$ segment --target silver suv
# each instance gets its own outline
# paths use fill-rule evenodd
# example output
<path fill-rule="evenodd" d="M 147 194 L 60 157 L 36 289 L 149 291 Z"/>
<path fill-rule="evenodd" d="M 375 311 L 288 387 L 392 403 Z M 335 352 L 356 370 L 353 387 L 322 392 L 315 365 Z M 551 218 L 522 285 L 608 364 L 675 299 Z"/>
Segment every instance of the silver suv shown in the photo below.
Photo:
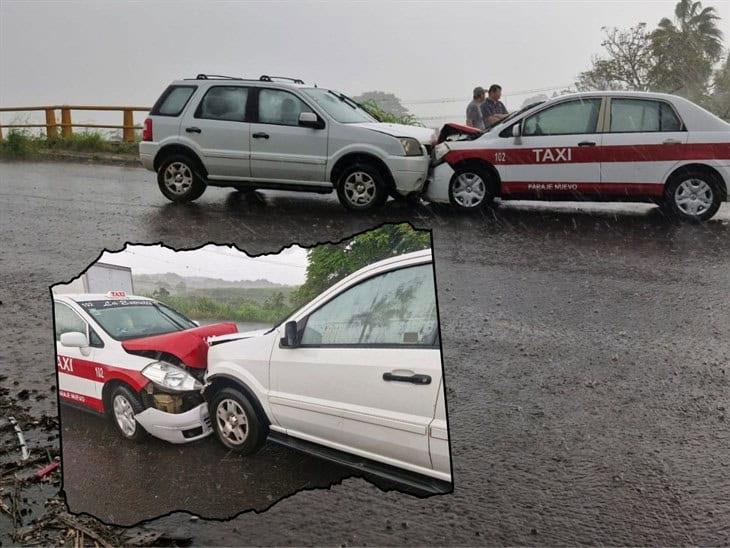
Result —
<path fill-rule="evenodd" d="M 179 203 L 194 200 L 203 194 L 207 185 L 247 189 L 272 189 L 330 193 L 334 188 L 343 206 L 353 210 L 369 210 L 382 205 L 390 195 L 398 198 L 418 195 L 426 182 L 431 148 L 436 138 L 435 130 L 420 127 L 379 122 L 354 101 L 340 92 L 307 84 L 297 79 L 263 76 L 256 80 L 200 74 L 196 78 L 175 81 L 163 92 L 145 121 L 139 156 L 144 167 L 157 172 L 159 188 L 168 199 Z"/>

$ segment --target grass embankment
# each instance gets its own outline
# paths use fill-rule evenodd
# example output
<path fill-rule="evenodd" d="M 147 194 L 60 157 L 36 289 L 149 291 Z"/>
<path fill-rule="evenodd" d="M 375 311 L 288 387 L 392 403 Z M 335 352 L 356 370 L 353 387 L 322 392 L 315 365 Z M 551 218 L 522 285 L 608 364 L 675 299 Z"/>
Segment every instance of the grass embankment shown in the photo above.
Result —
<path fill-rule="evenodd" d="M 219 320 L 223 321 L 273 323 L 280 321 L 296 308 L 285 298 L 284 293 L 278 292 L 262 300 L 232 295 L 230 291 L 226 291 L 226 298 L 221 297 L 185 294 L 174 294 L 162 295 L 158 292 L 148 295 L 155 298 L 195 320 Z"/>
<path fill-rule="evenodd" d="M 78 132 L 69 137 L 48 138 L 44 135 L 34 135 L 29 132 L 10 130 L 0 143 L 0 158 L 11 159 L 27 159 L 50 158 L 61 156 L 65 153 L 97 153 L 125 155 L 135 159 L 137 155 L 138 142 L 130 143 L 112 140 L 102 133 L 94 131 Z"/>

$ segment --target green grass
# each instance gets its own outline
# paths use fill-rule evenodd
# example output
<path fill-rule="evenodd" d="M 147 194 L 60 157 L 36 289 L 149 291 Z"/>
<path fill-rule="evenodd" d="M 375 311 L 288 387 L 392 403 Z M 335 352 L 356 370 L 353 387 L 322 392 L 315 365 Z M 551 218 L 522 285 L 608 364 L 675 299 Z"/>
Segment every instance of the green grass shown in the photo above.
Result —
<path fill-rule="evenodd" d="M 136 154 L 139 142 L 127 143 L 109 139 L 104 133 L 97 131 L 87 131 L 77 132 L 68 138 L 60 137 L 49 139 L 44 135 L 34 135 L 27 131 L 11 129 L 0 143 L 0 157 L 11 158 L 25 158 L 57 151 L 94 152 L 103 152 L 121 154 Z"/>
<path fill-rule="evenodd" d="M 208 297 L 177 294 L 164 296 L 155 294 L 150 296 L 154 297 L 191 318 L 197 320 L 215 320 L 244 322 L 276 323 L 293 311 L 294 307 L 282 300 L 265 302 L 259 302 L 251 300 L 243 300 L 227 302 L 219 302 Z"/>

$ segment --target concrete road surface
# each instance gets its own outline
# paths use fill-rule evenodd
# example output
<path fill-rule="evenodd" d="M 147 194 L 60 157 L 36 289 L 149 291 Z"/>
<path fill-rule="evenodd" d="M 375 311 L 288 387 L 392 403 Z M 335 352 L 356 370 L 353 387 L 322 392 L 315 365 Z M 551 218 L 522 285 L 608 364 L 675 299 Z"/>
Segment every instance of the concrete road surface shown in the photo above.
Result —
<path fill-rule="evenodd" d="M 128 522 L 184 507 L 211 517 L 250 507 L 260 509 L 300 488 L 336 483 L 329 489 L 304 490 L 283 500 L 264 513 L 248 513 L 226 522 L 195 520 L 180 512 L 153 522 L 148 527 L 191 534 L 201 544 L 578 544 L 726 544 L 730 542 L 730 419 L 730 210 L 726 204 L 714 220 L 699 226 L 668 224 L 654 208 L 642 205 L 504 204 L 493 213 L 464 217 L 445 208 L 413 207 L 391 202 L 380 213 L 359 217 L 347 212 L 330 196 L 263 192 L 255 198 L 224 189 L 209 189 L 197 204 L 182 206 L 170 204 L 159 193 L 152 174 L 140 169 L 66 164 L 1 163 L 0 168 L 0 233 L 2 237 L 0 329 L 2 373 L 44 390 L 55 381 L 49 284 L 72 279 L 105 249 L 117 250 L 126 242 L 163 242 L 171 246 L 194 247 L 207 242 L 233 243 L 252 253 L 271 252 L 294 242 L 304 245 L 340 238 L 387 221 L 411 221 L 415 226 L 433 228 L 455 480 L 454 494 L 423 499 L 380 489 L 339 469 L 284 449 L 268 448 L 249 463 L 227 455 L 211 439 L 180 449 L 155 442 L 143 449 L 112 442 L 108 425 L 74 411 L 62 415 L 66 490 L 71 510 Z M 53 410 L 52 397 L 34 403 L 41 410 Z"/>

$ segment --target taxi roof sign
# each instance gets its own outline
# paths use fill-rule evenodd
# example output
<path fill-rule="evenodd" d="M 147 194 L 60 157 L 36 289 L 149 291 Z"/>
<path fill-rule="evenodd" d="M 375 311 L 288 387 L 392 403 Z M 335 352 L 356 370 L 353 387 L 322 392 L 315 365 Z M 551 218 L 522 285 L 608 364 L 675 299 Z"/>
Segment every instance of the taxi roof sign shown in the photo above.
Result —
<path fill-rule="evenodd" d="M 123 290 L 112 290 L 114 291 L 110 291 L 106 294 L 108 298 L 125 298 L 127 293 Z"/>

